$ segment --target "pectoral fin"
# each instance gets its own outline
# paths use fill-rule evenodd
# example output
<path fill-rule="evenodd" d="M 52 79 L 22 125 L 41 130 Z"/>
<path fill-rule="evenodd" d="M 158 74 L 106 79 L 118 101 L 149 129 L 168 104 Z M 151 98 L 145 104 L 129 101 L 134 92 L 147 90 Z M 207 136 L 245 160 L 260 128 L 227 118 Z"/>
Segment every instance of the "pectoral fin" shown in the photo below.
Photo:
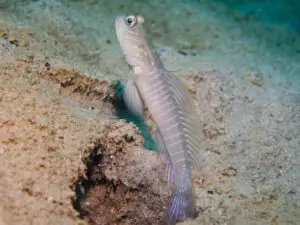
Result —
<path fill-rule="evenodd" d="M 143 102 L 141 98 L 137 88 L 133 80 L 131 79 L 129 80 L 128 80 L 125 86 L 123 97 L 125 103 L 129 111 L 136 116 L 140 118 L 143 118 L 143 110 L 144 110 L 143 106 Z"/>

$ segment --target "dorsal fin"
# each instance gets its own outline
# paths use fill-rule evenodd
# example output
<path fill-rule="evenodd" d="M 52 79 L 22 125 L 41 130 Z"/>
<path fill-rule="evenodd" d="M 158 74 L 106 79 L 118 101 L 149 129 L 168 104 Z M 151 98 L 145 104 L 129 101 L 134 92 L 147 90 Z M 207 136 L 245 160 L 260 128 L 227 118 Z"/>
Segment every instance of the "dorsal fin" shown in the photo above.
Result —
<path fill-rule="evenodd" d="M 187 152 L 188 156 L 188 160 L 192 166 L 201 171 L 204 161 L 203 156 L 203 146 L 202 144 L 204 139 L 203 130 L 200 122 L 198 113 L 197 112 L 191 96 L 187 89 L 182 82 L 178 78 L 174 76 L 169 72 L 165 70 L 164 76 L 169 85 L 172 92 L 175 100 L 178 105 L 179 109 L 180 117 L 182 121 L 182 126 L 185 131 L 185 135 L 187 142 L 188 146 L 188 150 Z"/>

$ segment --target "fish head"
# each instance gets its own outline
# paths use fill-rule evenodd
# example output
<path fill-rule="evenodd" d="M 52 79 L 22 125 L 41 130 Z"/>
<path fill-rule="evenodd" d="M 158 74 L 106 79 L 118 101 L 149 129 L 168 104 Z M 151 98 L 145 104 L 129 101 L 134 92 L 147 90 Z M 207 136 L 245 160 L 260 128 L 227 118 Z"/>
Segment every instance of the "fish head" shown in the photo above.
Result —
<path fill-rule="evenodd" d="M 118 40 L 122 51 L 125 57 L 126 62 L 130 65 L 136 75 L 140 75 L 140 74 L 148 72 L 157 66 L 160 61 L 156 53 L 151 45 L 151 42 L 147 39 L 143 25 L 144 23 L 144 18 L 139 15 L 123 15 L 117 17 L 115 21 L 115 27 Z"/>

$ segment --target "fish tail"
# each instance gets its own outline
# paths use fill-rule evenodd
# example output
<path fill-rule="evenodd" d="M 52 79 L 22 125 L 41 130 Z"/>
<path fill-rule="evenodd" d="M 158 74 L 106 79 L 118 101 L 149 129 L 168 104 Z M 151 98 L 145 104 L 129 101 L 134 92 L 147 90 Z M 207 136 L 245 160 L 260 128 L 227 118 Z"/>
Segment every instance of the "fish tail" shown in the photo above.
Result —
<path fill-rule="evenodd" d="M 174 225 L 178 220 L 183 220 L 183 221 L 187 218 L 194 218 L 196 215 L 196 206 L 195 195 L 194 190 L 192 186 L 191 186 L 187 188 L 175 189 L 173 193 L 173 197 L 171 203 L 170 203 L 168 208 L 168 212 L 166 216 L 166 224 L 170 225 Z"/>

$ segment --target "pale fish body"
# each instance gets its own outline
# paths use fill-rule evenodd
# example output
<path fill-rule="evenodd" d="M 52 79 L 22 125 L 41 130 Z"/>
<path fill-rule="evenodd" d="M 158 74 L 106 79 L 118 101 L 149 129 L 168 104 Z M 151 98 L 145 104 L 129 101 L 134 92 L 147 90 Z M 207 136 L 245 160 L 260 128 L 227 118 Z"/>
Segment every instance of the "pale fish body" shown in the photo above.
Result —
<path fill-rule="evenodd" d="M 168 175 L 174 185 L 173 192 L 173 199 L 168 210 L 167 223 L 174 225 L 179 218 L 195 217 L 196 209 L 194 190 L 191 179 L 191 168 L 195 167 L 200 170 L 202 160 L 199 153 L 202 137 L 198 120 L 197 112 L 194 108 L 190 95 L 180 80 L 164 69 L 163 65 L 147 38 L 142 26 L 144 20 L 142 16 L 118 16 L 115 25 L 118 39 L 126 60 L 131 67 L 134 73 L 134 78 L 128 81 L 125 88 L 124 99 L 128 108 L 136 115 L 142 117 L 144 108 L 147 107 L 157 127 L 157 131 L 154 138 L 160 149 L 162 155 L 168 164 L 169 168 Z"/>

